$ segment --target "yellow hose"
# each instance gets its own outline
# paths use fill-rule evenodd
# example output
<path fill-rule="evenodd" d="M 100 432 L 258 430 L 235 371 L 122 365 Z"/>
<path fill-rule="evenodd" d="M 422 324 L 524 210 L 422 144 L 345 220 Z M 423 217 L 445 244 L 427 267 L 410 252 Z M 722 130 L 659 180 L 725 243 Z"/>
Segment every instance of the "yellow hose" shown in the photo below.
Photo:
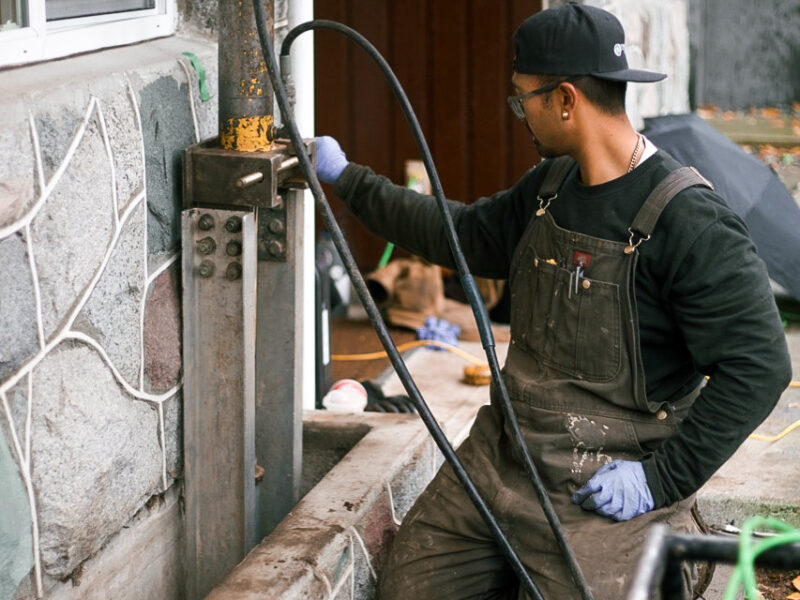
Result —
<path fill-rule="evenodd" d="M 397 347 L 398 352 L 402 352 L 408 349 L 421 346 L 436 346 L 444 349 L 458 356 L 471 363 L 481 365 L 486 364 L 484 361 L 474 356 L 455 346 L 443 342 L 432 340 L 418 340 L 402 344 Z M 359 361 L 372 360 L 387 357 L 386 351 L 377 351 L 377 352 L 358 354 L 334 354 L 330 357 L 332 361 Z"/>
<path fill-rule="evenodd" d="M 757 434 L 752 434 L 748 436 L 751 439 L 759 441 L 769 442 L 773 442 L 777 441 L 781 439 L 800 426 L 800 419 L 786 428 L 778 434 L 773 436 L 765 436 Z"/>

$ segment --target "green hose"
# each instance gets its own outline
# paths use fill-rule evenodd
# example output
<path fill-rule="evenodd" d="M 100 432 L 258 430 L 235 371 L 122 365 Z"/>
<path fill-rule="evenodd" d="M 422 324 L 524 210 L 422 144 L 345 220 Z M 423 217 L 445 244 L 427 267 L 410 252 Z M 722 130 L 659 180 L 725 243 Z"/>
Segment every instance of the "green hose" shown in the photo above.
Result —
<path fill-rule="evenodd" d="M 388 263 L 391 257 L 393 250 L 395 246 L 392 242 L 388 242 L 378 263 L 377 268 L 381 268 L 385 267 Z"/>
<path fill-rule="evenodd" d="M 743 524 L 740 535 L 738 563 L 735 568 L 725 592 L 723 600 L 735 600 L 741 584 L 744 588 L 746 600 L 760 600 L 762 597 L 758 589 L 755 572 L 755 558 L 765 551 L 777 546 L 790 543 L 800 542 L 800 529 L 796 529 L 777 519 L 757 516 L 749 519 Z M 768 528 L 778 532 L 775 536 L 769 537 L 754 544 L 752 538 L 755 528 Z"/>

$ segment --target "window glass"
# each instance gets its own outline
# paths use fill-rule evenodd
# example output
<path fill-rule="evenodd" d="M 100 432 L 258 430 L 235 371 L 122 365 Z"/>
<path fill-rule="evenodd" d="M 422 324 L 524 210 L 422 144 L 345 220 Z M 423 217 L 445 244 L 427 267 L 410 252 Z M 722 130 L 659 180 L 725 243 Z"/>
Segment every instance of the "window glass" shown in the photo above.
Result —
<path fill-rule="evenodd" d="M 63 19 L 92 16 L 129 11 L 151 9 L 155 8 L 155 0 L 45 0 L 45 6 L 47 22 Z"/>
<path fill-rule="evenodd" d="M 0 0 L 0 31 L 22 27 L 27 25 L 25 16 L 26 2 L 23 0 Z"/>

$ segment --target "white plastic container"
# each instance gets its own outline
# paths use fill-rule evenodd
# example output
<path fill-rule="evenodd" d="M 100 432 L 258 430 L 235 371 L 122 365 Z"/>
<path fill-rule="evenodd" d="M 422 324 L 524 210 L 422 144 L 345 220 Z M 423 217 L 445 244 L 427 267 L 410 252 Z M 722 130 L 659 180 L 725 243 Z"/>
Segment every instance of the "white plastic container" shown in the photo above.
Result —
<path fill-rule="evenodd" d="M 334 412 L 363 412 L 367 404 L 367 394 L 366 390 L 358 381 L 351 379 L 343 379 L 334 383 L 328 392 L 323 398 L 322 402 L 324 407 L 328 410 Z"/>

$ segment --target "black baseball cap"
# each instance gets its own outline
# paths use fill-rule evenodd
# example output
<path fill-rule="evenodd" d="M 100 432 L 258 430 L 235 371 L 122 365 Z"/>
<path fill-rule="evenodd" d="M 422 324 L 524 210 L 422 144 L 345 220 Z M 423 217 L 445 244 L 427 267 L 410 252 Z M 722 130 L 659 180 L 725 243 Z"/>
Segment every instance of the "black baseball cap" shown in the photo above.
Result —
<path fill-rule="evenodd" d="M 625 52 L 625 36 L 621 23 L 610 13 L 596 7 L 572 3 L 539 12 L 526 19 L 517 30 L 514 36 L 514 70 L 521 74 L 570 76 L 589 75 L 602 79 L 615 81 L 654 82 L 666 78 L 665 74 L 645 70 L 629 69 Z"/>

